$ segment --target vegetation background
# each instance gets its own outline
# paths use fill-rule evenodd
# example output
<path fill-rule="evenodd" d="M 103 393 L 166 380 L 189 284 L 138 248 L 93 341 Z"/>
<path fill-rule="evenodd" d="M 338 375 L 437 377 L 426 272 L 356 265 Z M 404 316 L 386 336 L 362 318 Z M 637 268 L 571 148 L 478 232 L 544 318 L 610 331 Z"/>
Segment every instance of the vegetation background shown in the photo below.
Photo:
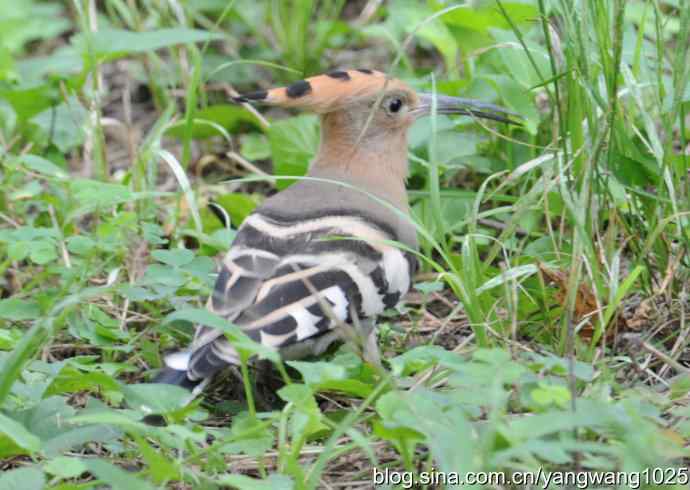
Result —
<path fill-rule="evenodd" d="M 689 270 L 690 9 L 683 0 L 529 0 L 421 1 L 77 0 L 60 2 L 0 0 L 0 477 L 0 489 L 303 488 L 371 488 L 373 469 L 450 471 L 645 471 L 652 483 L 686 488 L 690 433 Z M 311 362 L 290 362 L 286 365 L 202 308 L 214 280 L 215 258 L 228 247 L 241 220 L 268 195 L 304 173 L 319 141 L 316 116 L 231 105 L 228 94 L 280 85 L 334 68 L 372 68 L 386 71 L 420 89 L 497 103 L 523 115 L 524 126 L 514 127 L 439 116 L 417 124 L 410 133 L 410 196 L 422 241 L 423 268 L 404 304 L 380 321 L 380 342 L 387 361 L 382 373 L 363 363 L 346 344 Z M 215 384 L 204 398 L 189 403 L 177 388 L 145 384 L 164 352 L 188 343 L 195 322 L 223 327 L 245 356 L 268 359 L 268 369 L 245 368 Z M 147 426 L 140 419 L 152 411 L 165 414 L 166 426 Z"/>

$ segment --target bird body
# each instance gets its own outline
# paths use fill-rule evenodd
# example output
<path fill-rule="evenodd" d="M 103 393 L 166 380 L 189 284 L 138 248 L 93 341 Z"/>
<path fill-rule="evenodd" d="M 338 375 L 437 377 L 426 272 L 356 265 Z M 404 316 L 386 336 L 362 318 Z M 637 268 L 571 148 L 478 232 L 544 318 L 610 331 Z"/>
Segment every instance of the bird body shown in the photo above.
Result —
<path fill-rule="evenodd" d="M 393 307 L 409 289 L 417 266 L 415 253 L 417 246 L 416 228 L 410 216 L 405 187 L 407 172 L 407 129 L 419 117 L 430 112 L 429 95 L 420 96 L 402 82 L 368 70 L 351 70 L 334 72 L 303 80 L 287 87 L 257 92 L 236 98 L 237 102 L 254 102 L 306 109 L 321 114 L 321 144 L 307 177 L 269 198 L 244 221 L 222 263 L 208 309 L 238 326 L 252 339 L 277 350 L 286 358 L 297 358 L 320 353 L 342 335 L 342 325 L 362 325 L 363 344 L 377 354 L 373 321 L 387 308 Z M 220 330 L 200 326 L 189 349 L 166 358 L 167 366 L 155 380 L 198 389 L 218 371 L 227 365 L 240 363 L 236 351 Z M 446 103 L 437 105 L 438 112 L 468 113 L 510 122 L 498 107 L 445 97 Z"/>

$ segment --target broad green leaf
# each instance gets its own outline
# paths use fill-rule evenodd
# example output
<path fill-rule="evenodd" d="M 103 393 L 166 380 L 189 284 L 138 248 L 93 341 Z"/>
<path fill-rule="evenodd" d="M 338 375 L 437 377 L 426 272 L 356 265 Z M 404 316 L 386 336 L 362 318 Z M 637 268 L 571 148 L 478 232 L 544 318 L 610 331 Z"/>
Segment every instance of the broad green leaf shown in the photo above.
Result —
<path fill-rule="evenodd" d="M 43 465 L 44 471 L 60 478 L 74 478 L 78 477 L 85 472 L 89 470 L 86 465 L 80 458 L 73 457 L 59 456 L 50 460 Z"/>
<path fill-rule="evenodd" d="M 408 34 L 413 34 L 417 37 L 431 43 L 441 54 L 445 63 L 447 72 L 451 77 L 456 76 L 457 69 L 458 45 L 456 39 L 448 28 L 443 22 L 443 18 L 432 19 L 434 12 L 428 8 L 421 2 L 403 2 L 397 1 L 395 7 L 396 13 L 405 29 Z"/>
<path fill-rule="evenodd" d="M 451 398 L 420 387 L 414 391 L 400 393 L 392 392 L 382 396 L 377 402 L 376 407 L 381 416 L 384 426 L 388 428 L 404 427 L 424 435 L 424 442 L 429 447 L 436 466 L 439 470 L 463 474 L 475 468 L 473 460 L 476 443 L 476 433 L 467 420 L 463 411 Z"/>
<path fill-rule="evenodd" d="M 137 473 L 128 472 L 102 459 L 83 459 L 85 465 L 90 472 L 100 480 L 107 484 L 113 490 L 153 490 L 154 487 L 149 483 L 137 477 Z"/>
<path fill-rule="evenodd" d="M 21 412 L 18 419 L 27 427 L 31 427 L 32 433 L 41 439 L 41 453 L 49 458 L 57 456 L 67 451 L 79 451 L 86 443 L 108 443 L 122 434 L 116 427 L 104 425 L 89 425 L 81 427 L 77 427 L 65 422 L 75 416 L 76 410 L 66 403 L 66 398 L 58 396 L 49 396 L 44 393 L 45 398 L 32 409 Z"/>
<path fill-rule="evenodd" d="M 174 288 L 178 288 L 184 285 L 186 281 L 183 273 L 177 268 L 160 264 L 151 264 L 146 269 L 142 281 L 143 284 L 158 284 Z"/>
<path fill-rule="evenodd" d="M 11 51 L 20 51 L 28 41 L 56 38 L 69 29 L 71 24 L 64 12 L 64 6 L 58 3 L 47 3 L 31 1 L 21 2 L 14 2 L 10 0 L 1 0 L 0 5 L 0 31 L 2 35 L 2 44 Z"/>
<path fill-rule="evenodd" d="M 14 469 L 0 474 L 0 490 L 44 490 L 45 478 L 43 472 L 35 466 L 31 466 Z"/>
<path fill-rule="evenodd" d="M 434 292 L 440 292 L 445 288 L 445 284 L 441 281 L 428 281 L 422 282 L 415 283 L 413 287 L 417 290 L 426 295 L 430 294 Z"/>
<path fill-rule="evenodd" d="M 250 160 L 263 160 L 269 158 L 271 154 L 270 146 L 267 138 L 264 134 L 258 133 L 248 133 L 240 136 L 240 144 L 241 142 L 240 152 L 244 157 Z"/>
<path fill-rule="evenodd" d="M 270 425 L 265 422 L 252 416 L 247 412 L 242 412 L 233 417 L 229 441 L 222 444 L 219 448 L 219 452 L 226 454 L 245 454 L 249 456 L 260 457 L 273 447 L 275 440 L 275 435 L 270 429 Z"/>
<path fill-rule="evenodd" d="M 35 301 L 19 299 L 20 298 L 7 298 L 9 299 L 0 300 L 0 318 L 13 321 L 21 321 L 35 319 L 39 317 L 41 313 L 39 306 Z"/>
<path fill-rule="evenodd" d="M 14 110 L 19 121 L 25 121 L 47 109 L 55 105 L 55 101 L 59 95 L 55 87 L 47 84 L 23 88 L 17 88 L 12 90 L 6 89 L 0 86 L 0 97 L 6 100 Z"/>
<path fill-rule="evenodd" d="M 243 193 L 228 193 L 216 197 L 215 202 L 224 208 L 230 217 L 233 227 L 239 227 L 247 216 L 256 208 L 258 203 L 256 198 L 254 196 Z"/>
<path fill-rule="evenodd" d="M 90 34 L 93 52 L 103 61 L 116 59 L 135 53 L 140 53 L 183 44 L 211 41 L 223 39 L 224 35 L 206 31 L 182 28 L 169 28 L 167 29 L 151 30 L 144 32 L 135 32 L 127 30 L 113 29 L 103 29 Z M 88 53 L 87 38 L 81 34 L 74 37 L 73 42 L 84 54 Z"/>
<path fill-rule="evenodd" d="M 68 173 L 64 170 L 49 160 L 37 155 L 29 154 L 20 156 L 17 160 L 20 164 L 33 171 L 53 178 L 64 179 L 68 178 Z"/>
<path fill-rule="evenodd" d="M 229 131 L 234 131 L 242 123 L 256 124 L 256 118 L 239 105 L 219 104 L 197 110 L 194 115 L 194 121 L 192 129 L 192 138 L 197 139 L 202 139 L 224 135 L 213 125 L 217 125 Z M 169 127 L 165 132 L 167 136 L 181 138 L 185 136 L 185 121 L 181 121 L 176 124 Z"/>
<path fill-rule="evenodd" d="M 41 448 L 41 443 L 40 439 L 28 430 L 20 423 L 13 419 L 1 413 L 0 414 L 0 433 L 3 434 L 18 446 L 30 454 L 38 452 Z"/>
<path fill-rule="evenodd" d="M 323 416 L 314 397 L 313 391 L 307 386 L 301 384 L 293 383 L 282 388 L 278 391 L 278 395 L 284 400 L 293 404 L 296 409 L 291 413 L 290 422 L 291 435 L 293 440 L 300 440 L 327 429 L 322 420 Z"/>
<path fill-rule="evenodd" d="M 108 423 L 88 425 L 83 427 L 65 427 L 63 420 L 58 420 L 56 428 L 62 431 L 50 439 L 43 441 L 42 452 L 47 456 L 57 456 L 63 454 L 67 451 L 77 451 L 89 444 L 98 443 L 105 444 L 112 443 L 121 437 L 123 433 L 116 425 Z"/>
<path fill-rule="evenodd" d="M 522 116 L 524 123 L 524 128 L 531 134 L 536 134 L 538 125 L 540 120 L 540 116 L 535 106 L 533 94 L 513 79 L 505 75 L 486 76 L 486 81 L 494 85 L 508 109 Z"/>
<path fill-rule="evenodd" d="M 46 389 L 45 396 L 66 393 L 75 393 L 81 391 L 87 391 L 98 392 L 102 390 L 107 391 L 120 391 L 120 385 L 114 378 L 104 373 L 96 371 L 88 372 L 84 372 L 69 364 L 64 366 Z"/>
<path fill-rule="evenodd" d="M 443 21 L 450 25 L 458 26 L 474 30 L 483 31 L 487 31 L 492 28 L 496 28 L 508 30 L 512 27 L 492 1 L 485 6 L 477 7 L 470 5 L 463 6 L 448 13 L 442 17 Z M 519 2 L 507 2 L 503 1 L 502 5 L 508 14 L 513 23 L 517 24 L 533 20 L 538 16 L 538 11 L 535 5 Z"/>
<path fill-rule="evenodd" d="M 271 125 L 268 134 L 273 162 L 274 174 L 281 176 L 300 176 L 306 174 L 310 162 L 316 153 L 319 141 L 318 118 L 312 115 L 302 115 L 292 118 L 275 122 Z M 291 180 L 281 179 L 275 183 L 280 190 L 291 184 Z"/>
<path fill-rule="evenodd" d="M 144 438 L 136 435 L 132 435 L 138 446 L 142 456 L 148 465 L 150 476 L 157 484 L 161 484 L 167 481 L 174 480 L 181 480 L 180 472 L 176 465 L 166 458 L 164 454 L 158 450 L 154 449 Z"/>
<path fill-rule="evenodd" d="M 62 153 L 66 153 L 80 145 L 84 142 L 85 134 L 85 124 L 88 113 L 76 97 L 70 97 L 67 101 L 43 111 L 32 118 L 31 122 L 37 126 L 46 141 L 53 143 Z"/>
<path fill-rule="evenodd" d="M 80 255 L 88 255 L 96 249 L 97 245 L 95 241 L 87 236 L 80 235 L 76 235 L 67 238 L 66 241 L 67 248 L 70 253 Z"/>
<path fill-rule="evenodd" d="M 29 243 L 26 241 L 13 241 L 7 245 L 8 251 L 7 249 L 8 258 L 13 261 L 20 261 L 26 258 L 30 251 Z"/>
<path fill-rule="evenodd" d="M 173 266 L 182 266 L 190 263 L 194 259 L 195 255 L 192 250 L 177 248 L 179 249 L 172 249 L 168 250 L 162 249 L 151 252 L 152 257 L 165 264 Z"/>
<path fill-rule="evenodd" d="M 128 187 L 120 184 L 106 183 L 93 180 L 81 179 L 71 181 L 70 185 L 72 194 L 83 206 L 87 206 L 91 208 L 106 207 L 112 206 L 116 204 L 132 201 L 134 194 Z"/>
<path fill-rule="evenodd" d="M 317 391 L 337 391 L 350 394 L 364 398 L 373 390 L 373 386 L 364 382 L 357 378 L 356 374 L 350 375 L 345 367 L 331 362 L 312 362 L 290 361 L 287 364 L 299 371 L 303 378 L 305 383 Z"/>
<path fill-rule="evenodd" d="M 28 84 L 41 81 L 45 77 L 56 76 L 54 77 L 75 75 L 81 72 L 83 68 L 83 59 L 69 45 L 63 48 L 59 48 L 47 56 L 37 56 L 20 60 L 17 64 L 17 69 L 22 80 Z"/>
<path fill-rule="evenodd" d="M 38 241 L 30 243 L 29 247 L 29 258 L 35 263 L 39 265 L 43 265 L 53 261 L 58 257 L 55 244 L 49 241 Z"/>
<path fill-rule="evenodd" d="M 122 391 L 129 406 L 148 413 L 163 414 L 175 411 L 185 406 L 190 401 L 190 392 L 186 389 L 178 386 L 167 384 L 146 383 L 142 384 L 131 384 L 122 386 Z"/>
<path fill-rule="evenodd" d="M 395 377 L 406 376 L 427 368 L 437 363 L 441 363 L 446 366 L 460 365 L 463 361 L 460 355 L 449 351 L 441 347 L 432 345 L 415 347 L 396 357 L 389 360 L 390 366 Z"/>
<path fill-rule="evenodd" d="M 539 383 L 537 388 L 533 389 L 530 393 L 533 400 L 538 404 L 545 407 L 554 405 L 560 408 L 566 408 L 571 399 L 570 392 L 566 386 L 555 384 L 550 384 L 543 381 Z"/>
<path fill-rule="evenodd" d="M 113 426 L 124 429 L 141 430 L 148 428 L 148 426 L 140 422 L 140 414 L 129 411 L 106 409 L 99 409 L 82 412 L 65 421 L 74 425 L 83 425 L 102 424 L 108 426 Z"/>

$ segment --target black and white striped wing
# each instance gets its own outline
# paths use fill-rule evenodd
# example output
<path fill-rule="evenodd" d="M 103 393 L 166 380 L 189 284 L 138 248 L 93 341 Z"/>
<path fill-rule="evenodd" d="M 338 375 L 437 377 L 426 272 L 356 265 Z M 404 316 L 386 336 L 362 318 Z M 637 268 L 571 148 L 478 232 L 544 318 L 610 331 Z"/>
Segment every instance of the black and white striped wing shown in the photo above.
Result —
<path fill-rule="evenodd" d="M 280 349 L 327 334 L 341 322 L 350 323 L 353 311 L 361 319 L 375 317 L 388 307 L 392 307 L 409 288 L 415 262 L 413 258 L 386 242 L 397 238 L 388 231 L 360 217 L 343 215 L 327 216 L 297 222 L 276 220 L 258 213 L 250 216 L 243 225 L 231 250 L 224 260 L 209 307 L 213 311 L 237 324 L 254 340 L 272 348 Z M 220 331 L 200 327 L 193 344 L 188 374 L 192 380 L 206 378 L 225 364 L 238 364 L 237 354 Z"/>

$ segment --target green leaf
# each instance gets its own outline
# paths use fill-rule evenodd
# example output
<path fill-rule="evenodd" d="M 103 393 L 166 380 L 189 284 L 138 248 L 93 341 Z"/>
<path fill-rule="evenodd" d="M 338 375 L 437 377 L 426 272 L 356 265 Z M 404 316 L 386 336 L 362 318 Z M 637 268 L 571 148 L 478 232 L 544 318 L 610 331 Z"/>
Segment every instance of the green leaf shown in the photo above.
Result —
<path fill-rule="evenodd" d="M 176 466 L 164 456 L 162 452 L 153 448 L 143 437 L 132 434 L 132 436 L 139 448 L 140 453 L 145 460 L 149 467 L 149 472 L 152 478 L 157 484 L 161 484 L 167 481 L 181 479 L 180 472 Z"/>
<path fill-rule="evenodd" d="M 84 372 L 67 363 L 46 389 L 44 396 L 66 393 L 75 393 L 81 391 L 86 391 L 99 392 L 103 390 L 108 391 L 120 391 L 120 384 L 110 376 L 104 373 L 96 371 L 88 372 Z"/>
<path fill-rule="evenodd" d="M 13 321 L 21 321 L 34 319 L 39 317 L 41 313 L 39 306 L 35 301 L 18 299 L 19 298 L 10 298 L 8 299 L 0 300 L 0 318 Z"/>
<path fill-rule="evenodd" d="M 373 390 L 373 386 L 363 382 L 355 377 L 350 375 L 344 366 L 338 365 L 331 362 L 310 362 L 292 361 L 286 363 L 299 371 L 303 378 L 305 383 L 315 390 L 333 391 L 337 391 L 365 398 Z"/>
<path fill-rule="evenodd" d="M 686 396 L 690 391 L 690 376 L 686 375 L 681 375 L 674 379 L 671 383 L 671 399 L 676 400 Z"/>
<path fill-rule="evenodd" d="M 426 282 L 419 282 L 414 284 L 414 289 L 415 289 L 426 295 L 430 294 L 434 292 L 439 292 L 444 289 L 445 285 L 442 281 L 430 281 Z"/>
<path fill-rule="evenodd" d="M 323 431 L 328 428 L 322 421 L 323 415 L 317 404 L 311 389 L 304 385 L 293 383 L 282 388 L 278 391 L 278 395 L 284 400 L 291 403 L 295 406 L 295 411 L 291 413 L 290 422 L 290 432 L 293 440 L 300 440 Z"/>
<path fill-rule="evenodd" d="M 263 160 L 269 158 L 271 155 L 271 151 L 268 139 L 264 134 L 258 133 L 248 133 L 240 136 L 240 153 L 246 158 L 250 160 Z"/>
<path fill-rule="evenodd" d="M 72 417 L 68 421 L 70 424 L 81 425 L 103 424 L 105 426 L 113 426 L 129 430 L 143 431 L 149 427 L 140 421 L 140 414 L 130 411 L 125 412 L 120 410 L 101 409 L 99 410 L 91 410 Z"/>
<path fill-rule="evenodd" d="M 147 482 L 136 477 L 136 473 L 131 473 L 109 463 L 102 459 L 83 459 L 85 465 L 90 472 L 100 480 L 110 486 L 114 490 L 153 490 L 153 486 Z"/>
<path fill-rule="evenodd" d="M 108 183 L 84 179 L 80 179 L 70 182 L 71 193 L 81 205 L 91 208 L 105 207 L 109 207 L 119 203 L 130 202 L 134 197 L 134 193 L 126 186 L 119 184 Z"/>
<path fill-rule="evenodd" d="M 143 284 L 158 284 L 175 288 L 179 288 L 185 284 L 186 280 L 182 272 L 177 268 L 160 264 L 151 264 L 146 269 L 142 281 Z"/>
<path fill-rule="evenodd" d="M 405 376 L 420 371 L 437 363 L 442 363 L 446 366 L 454 366 L 462 364 L 463 360 L 458 354 L 448 351 L 442 347 L 431 345 L 419 346 L 407 351 L 401 355 L 389 360 L 390 366 L 395 377 Z"/>
<path fill-rule="evenodd" d="M 377 403 L 376 407 L 387 427 L 405 427 L 416 431 L 424 435 L 426 443 L 429 447 L 437 468 L 441 471 L 466 473 L 474 468 L 474 449 L 477 443 L 475 430 L 469 424 L 461 407 L 451 399 L 422 387 L 416 390 L 400 393 L 392 392 L 382 396 Z"/>
<path fill-rule="evenodd" d="M 87 255 L 96 249 L 97 245 L 95 241 L 87 236 L 80 235 L 76 235 L 67 238 L 66 241 L 67 248 L 69 252 L 78 255 Z"/>
<path fill-rule="evenodd" d="M 221 206 L 229 214 L 233 227 L 239 227 L 247 216 L 257 207 L 257 200 L 251 196 L 243 193 L 230 193 L 221 195 L 215 198 L 215 202 Z"/>
<path fill-rule="evenodd" d="M 58 257 L 55 245 L 54 243 L 47 241 L 39 241 L 33 242 L 29 245 L 29 258 L 35 263 L 39 265 L 43 265 L 53 261 Z"/>
<path fill-rule="evenodd" d="M 532 390 L 530 394 L 533 400 L 538 404 L 545 407 L 555 405 L 561 408 L 566 408 L 571 398 L 570 392 L 566 386 L 555 384 L 550 384 L 543 381 L 538 383 L 538 387 Z"/>
<path fill-rule="evenodd" d="M 43 472 L 39 470 L 36 466 L 30 466 L 7 471 L 0 475 L 0 490 L 44 490 L 45 478 Z"/>
<path fill-rule="evenodd" d="M 64 479 L 71 478 L 75 478 L 89 470 L 81 459 L 74 457 L 58 456 L 44 464 L 43 468 L 45 472 Z"/>
<path fill-rule="evenodd" d="M 448 24 L 474 30 L 485 32 L 492 28 L 497 28 L 507 30 L 512 28 L 501 12 L 493 3 L 486 7 L 478 7 L 469 5 L 463 6 L 448 13 L 441 18 Z M 502 5 L 514 23 L 518 24 L 532 20 L 538 16 L 538 10 L 534 5 L 518 2 L 507 2 L 503 1 Z"/>
<path fill-rule="evenodd" d="M 18 163 L 35 172 L 51 177 L 61 179 L 65 179 L 69 177 L 69 174 L 64 170 L 52 162 L 42 157 L 31 154 L 27 154 L 21 156 L 17 159 Z"/>
<path fill-rule="evenodd" d="M 8 244 L 8 258 L 13 261 L 20 261 L 24 259 L 28 256 L 30 250 L 28 242 L 24 241 L 14 241 Z"/>
<path fill-rule="evenodd" d="M 442 18 L 429 20 L 435 13 L 420 2 L 399 2 L 396 6 L 398 10 L 396 15 L 400 15 L 400 20 L 407 33 L 414 33 L 417 37 L 430 43 L 442 54 L 447 71 L 453 77 L 457 71 L 456 61 L 459 47 L 456 39 L 446 25 L 442 22 Z"/>
<path fill-rule="evenodd" d="M 246 412 L 242 412 L 233 417 L 232 424 L 230 431 L 231 436 L 229 441 L 221 445 L 218 451 L 224 454 L 237 454 L 241 453 L 255 457 L 260 457 L 273 447 L 275 436 L 269 425 L 264 421 L 260 420 Z"/>
<path fill-rule="evenodd" d="M 220 104 L 210 106 L 196 111 L 194 115 L 194 120 L 192 126 L 192 138 L 197 139 L 203 139 L 223 135 L 219 130 L 209 123 L 213 123 L 229 131 L 234 131 L 242 123 L 247 123 L 256 124 L 256 118 L 243 108 L 236 105 Z M 186 127 L 186 121 L 181 121 L 165 129 L 165 135 L 180 138 L 185 137 Z"/>
<path fill-rule="evenodd" d="M 168 29 L 151 30 L 144 32 L 135 32 L 127 30 L 113 29 L 103 29 L 90 34 L 93 52 L 103 61 L 109 61 L 135 53 L 140 53 L 183 44 L 211 41 L 223 39 L 225 35 L 206 31 L 182 28 L 170 28 Z M 87 38 L 81 34 L 74 37 L 73 44 L 85 54 L 89 52 L 87 45 Z"/>
<path fill-rule="evenodd" d="M 71 22 L 64 12 L 64 6 L 58 3 L 47 3 L 31 1 L 17 3 L 10 0 L 1 0 L 0 5 L 0 31 L 3 35 L 2 44 L 12 51 L 20 51 L 28 41 L 56 38 L 71 27 Z"/>
<path fill-rule="evenodd" d="M 317 117 L 312 115 L 301 115 L 285 120 L 275 122 L 271 125 L 268 135 L 273 160 L 274 174 L 281 176 L 300 176 L 306 173 L 310 162 L 316 153 L 319 142 L 319 130 Z M 276 182 L 277 188 L 282 189 L 290 185 L 294 181 L 282 179 Z"/>
<path fill-rule="evenodd" d="M 540 119 L 540 116 L 535 106 L 533 94 L 513 79 L 504 75 L 495 75 L 486 78 L 487 82 L 494 84 L 498 92 L 504 101 L 508 109 L 521 115 L 524 122 L 524 128 L 531 134 L 536 134 Z"/>
<path fill-rule="evenodd" d="M 122 391 L 129 406 L 147 413 L 164 414 L 175 411 L 185 406 L 190 401 L 190 394 L 188 390 L 179 386 L 167 384 L 147 383 L 142 384 L 131 384 L 122 386 Z"/>
<path fill-rule="evenodd" d="M 92 425 L 77 427 L 65 422 L 75 416 L 76 410 L 66 403 L 66 398 L 44 394 L 45 398 L 34 407 L 18 414 L 17 420 L 22 422 L 25 427 L 30 427 L 33 434 L 41 439 L 41 453 L 48 458 L 59 456 L 67 451 L 79 451 L 86 443 L 108 443 L 121 436 L 121 432 L 114 426 L 98 425 Z"/>
<path fill-rule="evenodd" d="M 88 113 L 76 97 L 70 97 L 66 102 L 42 111 L 31 119 L 31 123 L 37 126 L 45 139 L 55 145 L 62 153 L 66 153 L 80 145 L 84 142 L 85 134 L 85 124 Z"/>
<path fill-rule="evenodd" d="M 56 90 L 50 85 L 45 85 L 33 86 L 29 88 L 20 88 L 13 90 L 4 90 L 0 85 L 0 97 L 6 100 L 12 107 L 20 121 L 25 121 L 50 107 L 55 105 L 57 94 Z"/>
<path fill-rule="evenodd" d="M 165 264 L 173 266 L 183 266 L 190 263 L 194 259 L 195 255 L 193 251 L 185 249 L 179 249 L 165 250 L 156 250 L 151 253 L 152 257 Z"/>
<path fill-rule="evenodd" d="M 101 444 L 114 443 L 118 438 L 122 437 L 122 431 L 116 426 L 108 423 L 88 425 L 83 427 L 65 427 L 63 420 L 57 420 L 55 428 L 61 432 L 48 440 L 44 440 L 42 451 L 46 456 L 57 456 L 68 451 L 72 451 L 79 450 L 88 444 L 101 443 Z"/>
<path fill-rule="evenodd" d="M 20 448 L 26 451 L 26 453 L 31 454 L 38 452 L 41 448 L 41 443 L 40 439 L 28 430 L 20 423 L 15 420 L 0 413 L 0 432 L 8 438 Z"/>
<path fill-rule="evenodd" d="M 32 82 L 40 82 L 46 77 L 62 77 L 79 74 L 83 68 L 83 59 L 76 53 L 72 47 L 66 46 L 53 51 L 49 56 L 37 56 L 20 60 L 17 64 L 17 69 L 20 74 L 22 80 L 28 84 Z"/>

